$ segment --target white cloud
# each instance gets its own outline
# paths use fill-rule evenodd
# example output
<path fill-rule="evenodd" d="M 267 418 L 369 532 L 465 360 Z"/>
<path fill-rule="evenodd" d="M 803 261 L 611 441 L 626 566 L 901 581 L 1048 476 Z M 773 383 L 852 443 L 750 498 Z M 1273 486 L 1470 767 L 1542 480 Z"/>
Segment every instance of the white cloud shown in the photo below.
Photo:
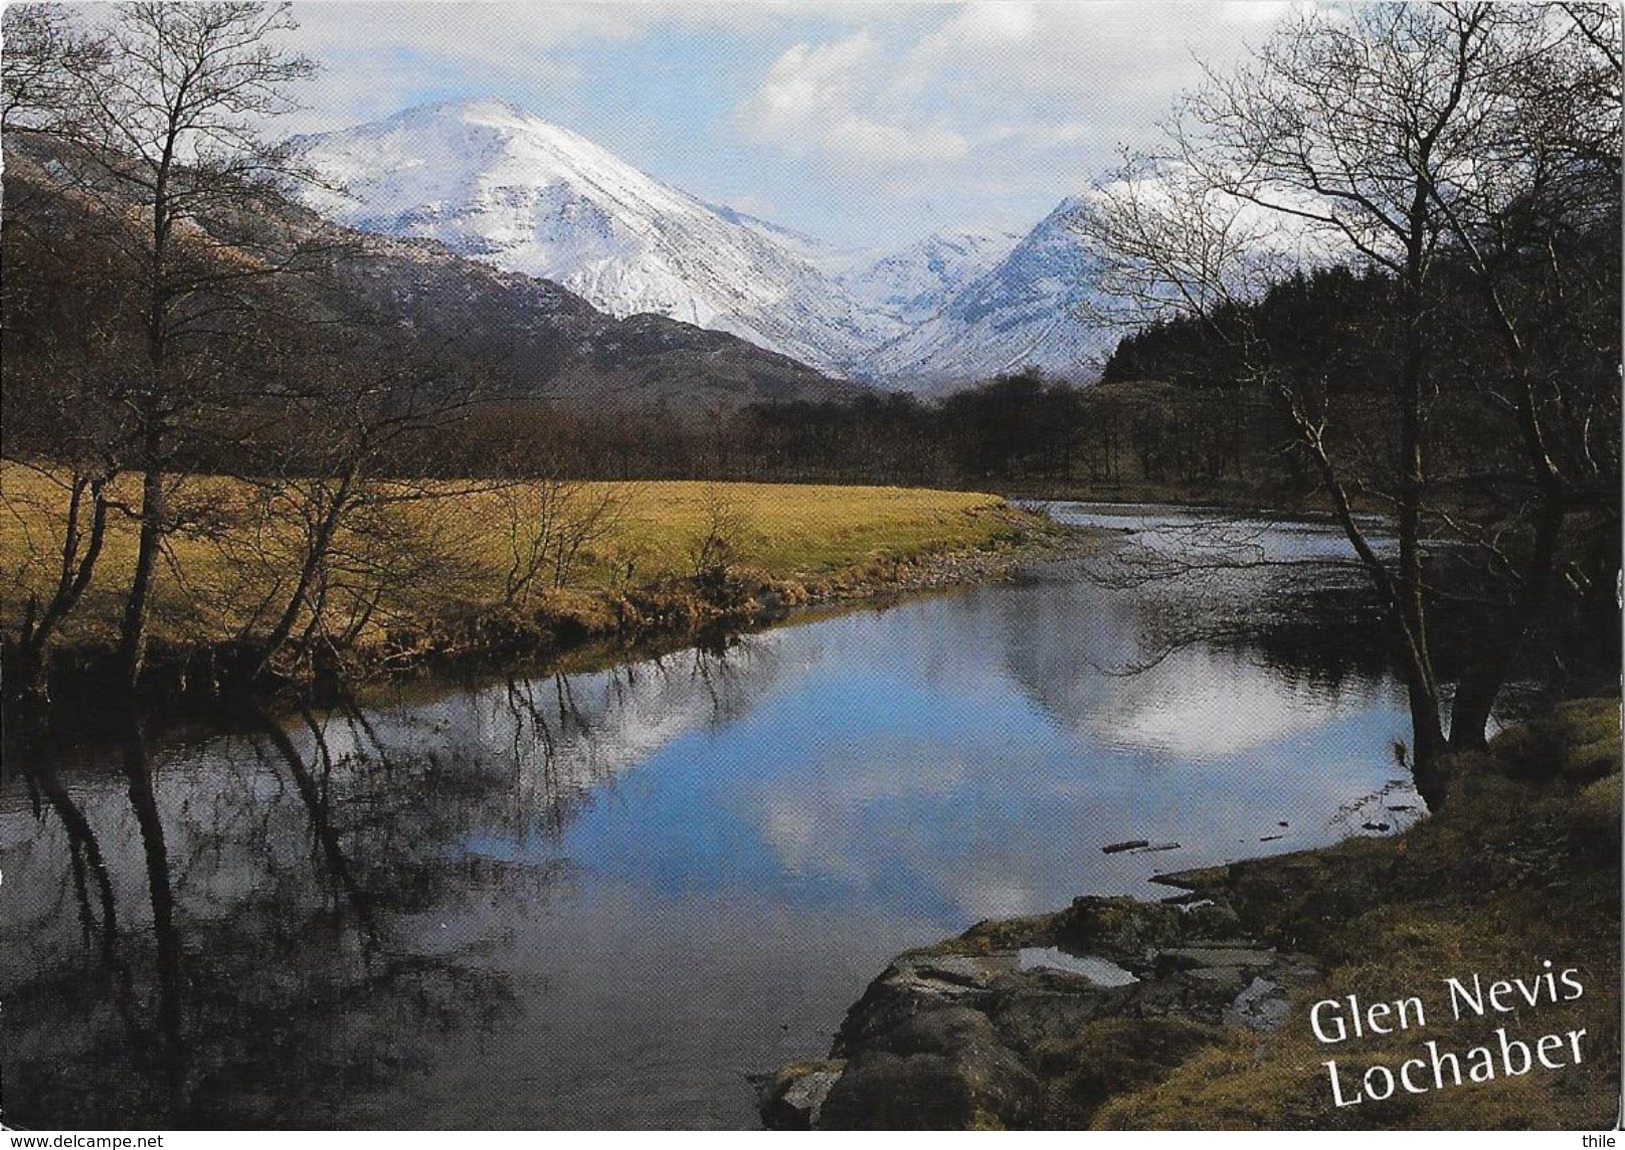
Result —
<path fill-rule="evenodd" d="M 1200 4 L 1063 3 L 1058 0 L 975 0 L 944 9 L 935 24 L 881 36 L 867 28 L 821 43 L 799 43 L 779 54 L 737 113 L 749 137 L 797 155 L 820 151 L 841 159 L 919 168 L 965 161 L 1015 175 L 1022 166 L 1044 162 L 1043 153 L 1088 153 L 1088 166 L 1104 167 L 1117 140 L 1147 131 L 1179 91 L 1200 81 L 1199 57 L 1223 67 L 1292 6 L 1279 0 Z"/>
<path fill-rule="evenodd" d="M 417 55 L 440 54 L 471 63 L 509 67 L 525 54 L 590 38 L 617 39 L 639 34 L 664 10 L 653 4 L 550 3 L 525 5 L 480 3 L 356 2 L 352 0 L 301 0 L 293 7 L 305 46 L 316 51 L 341 51 L 357 46 L 357 30 L 365 28 L 366 47 L 372 50 L 393 49 Z"/>
<path fill-rule="evenodd" d="M 825 139 L 834 148 L 873 163 L 891 163 L 907 161 L 953 161 L 964 157 L 969 150 L 969 143 L 962 135 L 940 124 L 911 128 L 879 123 L 860 117 L 853 117 L 833 124 L 825 133 Z"/>
<path fill-rule="evenodd" d="M 778 56 L 757 89 L 739 108 L 739 118 L 753 139 L 778 142 L 793 153 L 816 148 L 845 159 L 871 165 L 958 160 L 969 148 L 964 137 L 942 124 L 910 125 L 879 120 L 861 110 L 868 101 L 874 73 L 885 64 L 875 40 L 866 30 L 822 45 L 795 44 Z"/>
<path fill-rule="evenodd" d="M 321 74 L 299 94 L 308 111 L 291 124 L 294 130 L 309 131 L 349 125 L 401 110 L 428 86 L 459 94 L 474 86 L 483 92 L 514 95 L 543 113 L 549 100 L 576 86 L 604 82 L 570 57 L 591 46 L 624 43 L 662 30 L 735 33 L 771 37 L 779 21 L 799 7 L 793 0 L 548 0 L 544 3 L 505 0 L 296 0 L 293 13 L 300 27 L 289 41 L 324 64 Z M 819 6 L 832 13 L 854 9 L 852 4 Z M 636 83 L 635 77 L 620 77 L 622 83 Z"/>
<path fill-rule="evenodd" d="M 1076 192 L 1113 164 L 1117 144 L 1144 145 L 1177 92 L 1200 81 L 1199 57 L 1224 68 L 1299 0 L 1146 3 L 1121 0 L 983 0 L 878 4 L 868 0 L 551 0 L 547 3 L 296 0 L 294 14 L 303 26 L 290 42 L 325 63 L 320 77 L 297 94 L 308 111 L 278 121 L 275 131 L 319 131 L 374 119 L 431 99 L 503 97 L 586 134 L 671 182 L 712 199 L 752 195 L 780 206 L 789 224 L 817 233 L 875 233 L 934 227 L 1028 225 L 1061 195 Z M 709 76 L 715 98 L 672 96 L 667 113 L 650 93 L 685 91 L 672 76 Z"/>
<path fill-rule="evenodd" d="M 818 47 L 799 42 L 782 53 L 771 67 L 744 112 L 763 134 L 776 135 L 801 130 L 819 118 L 834 113 L 846 114 L 856 96 L 860 76 L 874 64 L 875 44 L 867 33 L 861 33 Z"/>

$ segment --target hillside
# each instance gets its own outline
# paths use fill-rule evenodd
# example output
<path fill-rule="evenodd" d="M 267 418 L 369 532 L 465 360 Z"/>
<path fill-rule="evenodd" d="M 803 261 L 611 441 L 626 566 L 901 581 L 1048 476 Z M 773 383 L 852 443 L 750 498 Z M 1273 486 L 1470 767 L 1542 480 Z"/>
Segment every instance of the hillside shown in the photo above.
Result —
<path fill-rule="evenodd" d="M 693 415 L 715 406 L 730 408 L 756 402 L 849 399 L 865 391 L 858 385 L 831 379 L 800 362 L 756 346 L 739 337 L 652 314 L 637 314 L 618 319 L 600 312 L 576 294 L 548 280 L 498 270 L 456 255 L 437 242 L 370 237 L 364 253 L 338 272 L 340 287 L 383 314 L 394 315 L 428 346 L 456 348 L 459 354 L 494 367 L 509 394 L 526 397 L 605 401 L 636 407 L 660 407 Z"/>
<path fill-rule="evenodd" d="M 554 279 L 616 317 L 655 313 L 739 336 L 830 371 L 901 330 L 894 319 L 851 298 L 831 279 L 755 221 L 747 222 L 658 181 L 577 134 L 500 101 L 476 101 L 408 109 L 382 121 L 296 141 L 308 160 L 342 191 L 311 190 L 306 202 L 341 223 L 385 235 L 432 238 L 500 269 Z"/>
<path fill-rule="evenodd" d="M 890 387 L 940 392 L 1032 365 L 1057 378 L 1087 383 L 1099 377 L 1097 361 L 1110 351 L 1117 334 L 1091 328 L 1083 317 L 1096 280 L 1095 263 L 1071 225 L 1078 201 L 1064 200 L 1001 260 L 953 294 L 937 312 L 911 328 L 910 332 L 875 351 L 867 360 L 867 376 Z"/>
<path fill-rule="evenodd" d="M 832 380 L 803 364 L 730 335 L 650 314 L 616 318 L 598 311 L 578 295 L 550 281 L 498 270 L 462 257 L 433 241 L 369 236 L 325 221 L 307 209 L 279 202 L 262 230 L 280 229 L 299 242 L 339 253 L 298 275 L 275 277 L 247 288 L 250 303 L 294 326 L 323 327 L 336 354 L 366 358 L 377 339 L 416 361 L 486 378 L 494 393 L 515 399 L 612 400 L 620 406 L 663 409 L 684 416 L 763 401 L 846 399 L 863 392 L 857 385 Z M 43 307 L 33 314 L 49 325 L 70 323 L 74 314 L 93 308 L 97 285 L 79 274 L 115 258 L 103 218 L 48 177 L 33 147 L 12 136 L 5 149 L 6 263 L 8 321 L 18 307 Z M 199 236 L 199 259 L 222 261 L 263 258 Z M 55 337 L 35 328 L 27 345 L 8 341 L 8 355 L 22 355 Z M 273 300 L 270 279 L 282 295 Z"/>

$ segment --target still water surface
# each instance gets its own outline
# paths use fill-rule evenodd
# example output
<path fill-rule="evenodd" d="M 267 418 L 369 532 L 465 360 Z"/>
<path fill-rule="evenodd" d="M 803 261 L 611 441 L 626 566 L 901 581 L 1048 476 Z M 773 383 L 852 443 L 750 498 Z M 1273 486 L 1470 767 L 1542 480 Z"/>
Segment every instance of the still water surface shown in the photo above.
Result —
<path fill-rule="evenodd" d="M 756 1124 L 749 1075 L 824 1053 L 845 1009 L 892 954 L 990 918 L 1056 909 L 1081 892 L 1159 895 L 1153 873 L 1328 842 L 1372 825 L 1403 826 L 1419 805 L 1390 749 L 1408 734 L 1401 693 L 1383 670 L 1364 603 L 1346 574 L 1297 564 L 1344 554 L 1335 532 L 1306 524 L 1252 524 L 1215 531 L 1199 513 L 1062 507 L 1057 517 L 1101 527 L 1130 546 L 1084 566 L 1061 564 L 1029 581 L 822 617 L 747 637 L 722 653 L 693 650 L 591 673 L 405 687 L 356 711 L 298 715 L 243 732 L 205 732 L 9 759 L 0 813 L 6 1123 L 29 1127 L 742 1127 Z M 1100 847 L 1133 838 L 1177 849 L 1104 854 Z M 1185 571 L 1185 559 L 1218 557 L 1218 570 Z"/>

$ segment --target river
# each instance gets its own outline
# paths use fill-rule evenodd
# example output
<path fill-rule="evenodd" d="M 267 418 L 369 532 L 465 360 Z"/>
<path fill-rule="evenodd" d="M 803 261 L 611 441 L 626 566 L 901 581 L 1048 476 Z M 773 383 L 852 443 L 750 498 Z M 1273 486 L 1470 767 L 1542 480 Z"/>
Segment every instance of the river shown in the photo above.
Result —
<path fill-rule="evenodd" d="M 1057 518 L 1096 527 L 1122 544 L 1091 560 L 1059 562 L 1019 582 L 815 616 L 743 638 L 721 651 L 690 650 L 586 673 L 402 684 L 357 708 L 39 752 L 10 748 L 0 808 L 7 1123 L 27 1128 L 234 1127 L 746 1127 L 756 1125 L 751 1075 L 824 1054 L 845 1009 L 892 955 L 987 919 L 1056 909 L 1081 892 L 1161 896 L 1154 873 L 1399 829 L 1421 809 L 1393 750 L 1409 734 L 1402 693 L 1386 672 L 1357 577 L 1317 563 L 1346 553 L 1340 536 L 1322 525 L 1257 522 L 1216 527 L 1200 512 L 1058 505 Z M 1102 851 L 1135 839 L 1169 849 Z"/>

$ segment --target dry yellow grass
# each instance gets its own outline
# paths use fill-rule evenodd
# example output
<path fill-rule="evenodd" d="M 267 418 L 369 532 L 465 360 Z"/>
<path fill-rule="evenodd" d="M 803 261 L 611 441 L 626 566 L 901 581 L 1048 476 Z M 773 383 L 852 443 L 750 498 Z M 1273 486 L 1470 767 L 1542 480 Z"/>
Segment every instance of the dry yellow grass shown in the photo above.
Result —
<path fill-rule="evenodd" d="M 625 503 L 614 530 L 585 550 L 569 589 L 590 592 L 620 582 L 640 583 L 692 571 L 694 546 L 721 508 L 732 528 L 735 565 L 772 579 L 806 581 L 841 575 L 886 560 L 981 546 L 1010 531 L 1015 513 L 996 495 L 915 489 L 664 481 L 583 485 L 582 497 L 611 491 Z M 237 480 L 190 476 L 176 484 L 175 503 L 200 515 L 207 529 L 174 534 L 155 598 L 154 635 L 178 641 L 210 641 L 227 637 L 272 609 L 292 583 L 298 530 L 286 504 L 256 509 L 254 488 Z M 436 557 L 432 568 L 390 587 L 379 616 L 396 618 L 499 603 L 511 561 L 509 501 L 526 493 L 471 489 L 467 484 L 445 483 L 430 497 L 390 507 L 382 529 Z M 0 621 L 13 626 L 30 594 L 54 584 L 66 491 L 48 475 L 8 462 L 0 470 Z M 93 585 L 66 634 L 83 641 L 110 635 L 133 566 L 137 529 L 128 517 L 115 514 Z M 138 491 L 132 480 L 119 493 L 133 504 Z"/>

